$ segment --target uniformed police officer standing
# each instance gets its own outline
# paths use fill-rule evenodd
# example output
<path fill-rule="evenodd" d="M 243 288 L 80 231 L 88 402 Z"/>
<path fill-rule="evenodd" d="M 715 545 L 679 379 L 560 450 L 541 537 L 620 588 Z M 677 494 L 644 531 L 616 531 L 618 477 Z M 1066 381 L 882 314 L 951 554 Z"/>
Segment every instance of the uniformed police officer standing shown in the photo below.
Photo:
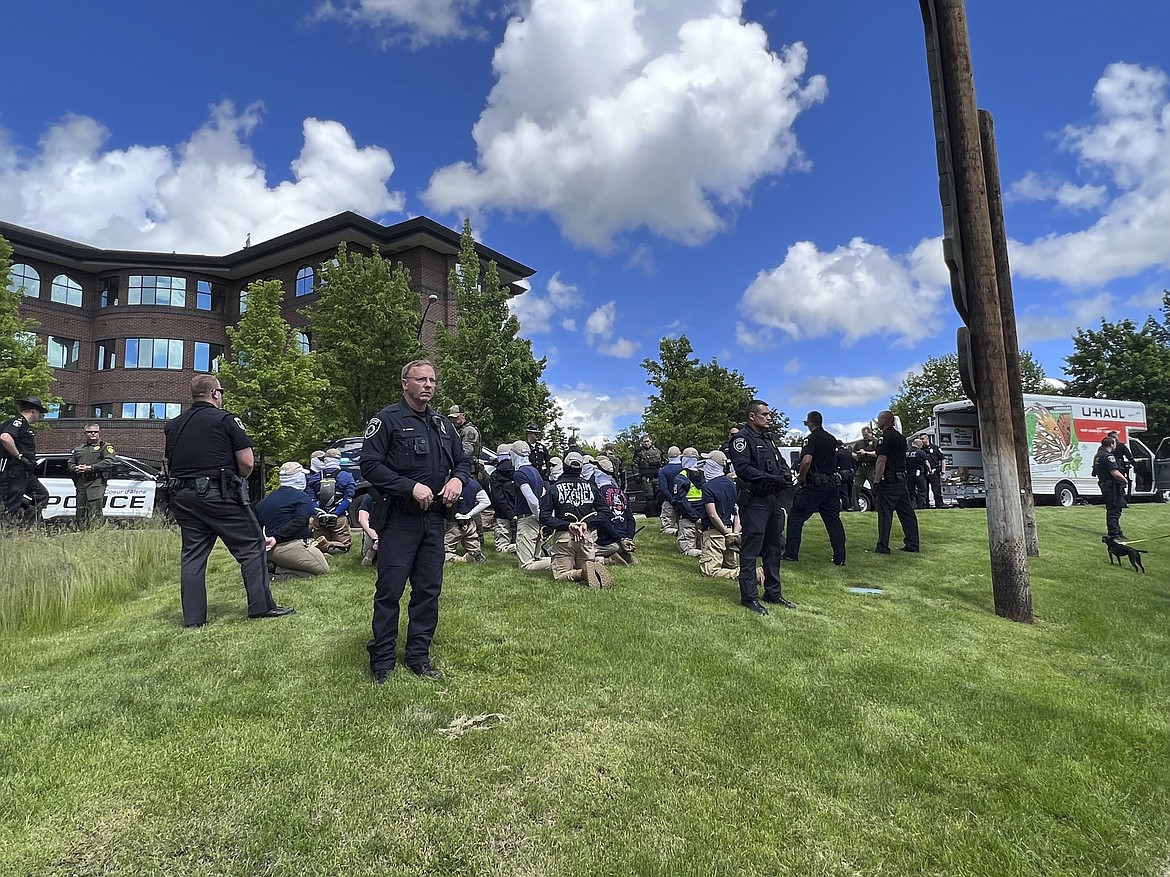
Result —
<path fill-rule="evenodd" d="M 920 549 L 919 529 L 915 511 L 915 504 L 907 482 L 907 443 L 904 437 L 894 426 L 894 417 L 891 411 L 885 410 L 878 414 L 877 423 L 882 432 L 882 437 L 877 444 L 874 489 L 878 520 L 878 538 L 874 552 L 880 554 L 890 554 L 889 541 L 893 517 L 896 511 L 904 536 L 903 552 L 917 553 Z"/>
<path fill-rule="evenodd" d="M 769 610 L 760 603 L 756 564 L 757 558 L 762 558 L 764 586 L 764 601 L 790 608 L 796 606 L 782 596 L 780 568 L 783 551 L 785 514 L 779 494 L 793 483 L 791 470 L 779 451 L 776 441 L 770 432 L 771 414 L 768 404 L 761 400 L 752 400 L 748 406 L 746 427 L 733 438 L 731 444 L 731 462 L 737 474 L 740 487 L 739 505 L 742 524 L 739 585 L 742 605 L 758 614 L 767 615 Z"/>
<path fill-rule="evenodd" d="M 3 493 L 4 515 L 13 521 L 23 515 L 28 523 L 35 523 L 41 511 L 49 501 L 49 493 L 35 475 L 36 461 L 35 437 L 30 425 L 41 420 L 47 409 L 37 397 L 19 400 L 19 414 L 7 420 L 0 428 L 0 473 L 5 489 Z M 31 500 L 31 505 L 23 511 L 26 494 Z"/>
<path fill-rule="evenodd" d="M 249 618 L 272 618 L 295 614 L 294 608 L 277 606 L 271 594 L 264 533 L 248 501 L 243 484 L 254 468 L 253 446 L 239 418 L 222 408 L 224 391 L 215 375 L 199 373 L 191 381 L 192 406 L 165 426 L 164 464 L 171 490 L 170 511 L 182 529 L 181 594 L 184 622 L 187 627 L 202 627 L 207 621 L 206 564 L 218 536 L 240 566 L 248 601 Z"/>
<path fill-rule="evenodd" d="M 550 453 L 547 447 L 541 440 L 541 432 L 538 426 L 533 422 L 526 425 L 526 442 L 529 446 L 529 463 L 537 469 L 543 479 L 547 480 L 551 477 L 550 460 Z"/>
<path fill-rule="evenodd" d="M 101 440 L 100 427 L 97 423 L 91 423 L 84 428 L 85 442 L 71 451 L 68 467 L 73 476 L 76 490 L 76 510 L 75 522 L 79 529 L 87 529 L 102 519 L 106 486 L 116 459 L 113 446 Z"/>
<path fill-rule="evenodd" d="M 1118 431 L 1113 430 L 1106 434 L 1115 440 L 1114 455 L 1126 480 L 1126 495 L 1132 491 L 1131 473 L 1136 465 L 1136 461 L 1128 445 L 1120 440 Z"/>
<path fill-rule="evenodd" d="M 403 399 L 381 410 L 368 422 L 361 458 L 361 473 L 378 493 L 370 519 L 379 536 L 378 569 L 373 608 L 372 637 L 368 645 L 371 671 L 376 682 L 383 685 L 395 665 L 399 620 L 399 604 L 409 578 L 411 589 L 405 662 L 412 672 L 427 679 L 442 679 L 442 672 L 431 666 L 429 650 L 437 626 L 444 560 L 444 536 L 447 507 L 457 502 L 472 473 L 459 434 L 449 420 L 428 407 L 436 388 L 435 367 L 428 359 L 409 362 L 401 372 Z"/>
<path fill-rule="evenodd" d="M 811 431 L 802 449 L 797 480 L 801 487 L 795 497 L 787 530 L 785 560 L 798 561 L 804 523 L 815 513 L 819 513 L 828 533 L 832 549 L 832 563 L 843 567 L 846 559 L 846 538 L 840 515 L 839 478 L 836 473 L 837 463 L 836 454 L 838 442 L 836 437 L 824 430 L 822 413 L 810 410 L 804 423 Z"/>
<path fill-rule="evenodd" d="M 1093 463 L 1092 472 L 1097 478 L 1106 506 L 1107 535 L 1123 541 L 1126 537 L 1120 528 L 1120 520 L 1123 510 L 1127 507 L 1126 492 L 1128 482 L 1121 464 L 1116 455 L 1117 440 L 1110 433 L 1102 441 Z"/>
<path fill-rule="evenodd" d="M 877 442 L 871 427 L 865 426 L 862 430 L 862 438 L 853 443 L 853 454 L 855 463 L 852 500 L 852 510 L 859 510 L 860 491 L 867 481 L 872 489 L 876 487 L 875 476 L 876 452 Z"/>

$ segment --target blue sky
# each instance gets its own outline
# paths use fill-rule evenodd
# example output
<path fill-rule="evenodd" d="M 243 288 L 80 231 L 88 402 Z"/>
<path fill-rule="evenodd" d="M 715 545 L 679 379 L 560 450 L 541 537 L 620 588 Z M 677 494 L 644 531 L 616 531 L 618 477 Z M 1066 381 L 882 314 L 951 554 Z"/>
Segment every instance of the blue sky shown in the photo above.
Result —
<path fill-rule="evenodd" d="M 686 333 L 700 357 L 740 370 L 766 400 L 797 422 L 813 407 L 843 439 L 885 405 L 908 370 L 953 348 L 957 324 L 941 259 L 941 222 L 921 21 L 917 3 L 802 3 L 725 0 L 529 0 L 505 4 L 464 0 L 292 0 L 250 3 L 61 0 L 6 5 L 6 76 L 0 78 L 0 217 L 95 246 L 226 253 L 348 208 L 389 224 L 422 213 L 455 229 L 469 215 L 481 241 L 538 270 L 515 309 L 571 425 L 592 438 L 610 434 L 640 415 L 648 391 L 641 363 L 665 336 Z M 1086 0 L 1049 4 L 980 0 L 968 6 L 978 103 L 995 116 L 1021 342 L 1058 378 L 1076 327 L 1156 312 L 1170 271 L 1170 6 L 1154 0 L 1109 4 Z"/>

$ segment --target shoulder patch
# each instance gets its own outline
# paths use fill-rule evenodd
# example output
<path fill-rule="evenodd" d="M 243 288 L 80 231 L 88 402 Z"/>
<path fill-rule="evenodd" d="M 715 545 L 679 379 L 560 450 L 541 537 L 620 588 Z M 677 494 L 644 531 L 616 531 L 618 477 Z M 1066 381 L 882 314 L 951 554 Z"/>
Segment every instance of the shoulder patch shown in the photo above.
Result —
<path fill-rule="evenodd" d="M 371 418 L 364 433 L 364 439 L 368 440 L 374 436 L 380 430 L 382 423 L 380 419 L 376 417 Z"/>
<path fill-rule="evenodd" d="M 12 421 L 12 426 L 16 427 L 20 427 L 22 424 L 22 420 L 21 418 L 17 418 Z"/>
<path fill-rule="evenodd" d="M 1110 462 L 1111 463 L 1116 463 L 1116 460 L 1114 455 L 1111 454 L 1106 456 L 1106 460 Z"/>
<path fill-rule="evenodd" d="M 237 415 L 233 419 L 236 424 L 241 430 L 246 432 L 246 429 L 241 419 Z"/>
<path fill-rule="evenodd" d="M 748 443 L 745 437 L 736 437 L 732 443 L 732 448 L 738 452 L 742 452 L 746 450 Z"/>
<path fill-rule="evenodd" d="M 106 452 L 110 454 L 114 454 L 115 452 L 113 446 L 109 444 L 108 444 L 104 447 L 106 448 Z"/>

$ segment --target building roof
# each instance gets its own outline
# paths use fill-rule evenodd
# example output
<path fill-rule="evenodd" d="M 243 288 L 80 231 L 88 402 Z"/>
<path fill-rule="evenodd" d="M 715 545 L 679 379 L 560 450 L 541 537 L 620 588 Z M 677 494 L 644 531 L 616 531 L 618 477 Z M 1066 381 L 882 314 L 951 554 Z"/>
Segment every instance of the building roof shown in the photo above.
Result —
<path fill-rule="evenodd" d="M 351 211 L 347 211 L 222 256 L 102 249 L 0 221 L 0 233 L 20 252 L 53 261 L 70 260 L 80 270 L 93 273 L 129 268 L 158 267 L 206 274 L 229 280 L 251 276 L 296 259 L 298 255 L 310 258 L 345 241 L 377 247 L 384 256 L 391 259 L 395 253 L 419 246 L 444 254 L 458 254 L 462 237 L 458 234 L 423 215 L 387 227 Z M 477 242 L 476 249 L 482 260 L 496 262 L 502 286 L 508 287 L 533 275 L 535 270 Z"/>

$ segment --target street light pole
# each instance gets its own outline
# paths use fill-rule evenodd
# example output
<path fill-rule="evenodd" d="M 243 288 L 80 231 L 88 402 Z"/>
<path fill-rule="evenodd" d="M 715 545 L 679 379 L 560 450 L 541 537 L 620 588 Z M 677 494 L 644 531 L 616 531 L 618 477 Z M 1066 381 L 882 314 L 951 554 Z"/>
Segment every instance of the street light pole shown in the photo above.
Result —
<path fill-rule="evenodd" d="M 427 305 L 423 311 L 418 330 L 416 334 L 416 341 L 420 340 L 423 328 L 428 313 L 432 305 L 438 300 L 439 296 L 433 293 L 428 296 Z"/>

